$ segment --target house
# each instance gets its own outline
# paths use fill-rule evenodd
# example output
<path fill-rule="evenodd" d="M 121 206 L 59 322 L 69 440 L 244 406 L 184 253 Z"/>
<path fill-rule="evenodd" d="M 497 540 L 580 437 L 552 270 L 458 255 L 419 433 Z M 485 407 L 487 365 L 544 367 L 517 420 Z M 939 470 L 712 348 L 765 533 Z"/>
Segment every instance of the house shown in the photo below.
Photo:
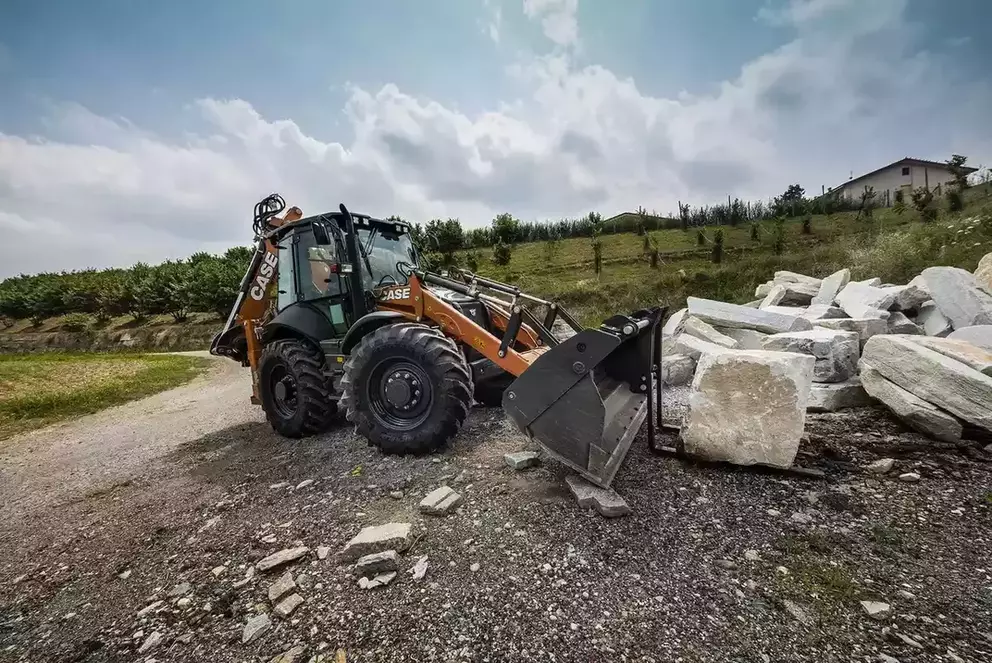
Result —
<path fill-rule="evenodd" d="M 889 205 L 894 202 L 897 191 L 903 191 L 904 198 L 908 203 L 910 191 L 920 187 L 926 187 L 938 193 L 955 177 L 946 163 L 906 157 L 868 173 L 852 179 L 830 190 L 831 195 L 853 201 L 858 201 L 866 186 L 873 187 L 876 194 L 876 199 L 879 203 Z M 964 167 L 968 175 L 975 172 L 978 168 Z"/>

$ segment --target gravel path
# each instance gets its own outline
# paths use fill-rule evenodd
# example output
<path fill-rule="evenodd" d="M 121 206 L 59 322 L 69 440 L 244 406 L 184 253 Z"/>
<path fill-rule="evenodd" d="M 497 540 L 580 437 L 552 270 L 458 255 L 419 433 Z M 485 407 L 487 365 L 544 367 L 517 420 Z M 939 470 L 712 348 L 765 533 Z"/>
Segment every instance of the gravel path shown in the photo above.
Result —
<path fill-rule="evenodd" d="M 639 436 L 614 485 L 633 507 L 633 516 L 609 521 L 577 508 L 564 485 L 564 470 L 553 463 L 517 473 L 506 467 L 501 455 L 528 447 L 498 410 L 476 408 L 452 449 L 426 458 L 384 457 L 344 425 L 305 441 L 278 438 L 247 403 L 247 371 L 223 361 L 212 375 L 193 385 L 17 440 L 3 451 L 3 496 L 17 507 L 0 532 L 0 661 L 267 661 L 297 646 L 296 663 L 332 661 L 338 648 L 348 651 L 348 661 L 969 661 L 992 661 L 991 473 L 981 446 L 937 445 L 903 429 L 878 409 L 810 417 L 801 463 L 827 471 L 827 480 L 652 457 Z M 335 564 L 334 554 L 365 525 L 412 522 L 416 540 L 391 585 L 361 590 L 350 566 Z M 288 568 L 304 601 L 288 619 L 272 615 L 270 629 L 243 645 L 245 621 L 269 607 L 268 587 Z M 466 498 L 459 511 L 443 517 L 421 515 L 416 506 L 426 493 L 446 483 Z M 269 574 L 251 574 L 254 563 L 274 552 L 301 544 L 310 550 L 297 562 Z M 885 455 L 896 460 L 893 472 L 877 476 L 861 468 Z M 418 583 L 406 572 L 422 554 L 428 557 L 427 575 Z M 871 619 L 860 601 L 884 602 L 889 609 Z M 908 470 L 921 474 L 917 484 L 897 479 Z"/>

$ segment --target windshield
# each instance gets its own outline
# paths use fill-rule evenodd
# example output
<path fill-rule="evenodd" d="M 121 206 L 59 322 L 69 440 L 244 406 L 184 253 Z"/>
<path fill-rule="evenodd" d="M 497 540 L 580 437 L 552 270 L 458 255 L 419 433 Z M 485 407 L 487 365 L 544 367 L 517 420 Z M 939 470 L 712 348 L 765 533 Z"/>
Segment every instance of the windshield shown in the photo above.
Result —
<path fill-rule="evenodd" d="M 377 227 L 371 230 L 363 228 L 357 230 L 360 242 L 368 258 L 368 266 L 363 270 L 364 286 L 368 289 L 393 284 L 402 284 L 407 282 L 407 277 L 400 272 L 398 265 L 405 263 L 416 266 L 416 254 L 409 234 L 397 234 L 393 232 L 385 232 Z"/>

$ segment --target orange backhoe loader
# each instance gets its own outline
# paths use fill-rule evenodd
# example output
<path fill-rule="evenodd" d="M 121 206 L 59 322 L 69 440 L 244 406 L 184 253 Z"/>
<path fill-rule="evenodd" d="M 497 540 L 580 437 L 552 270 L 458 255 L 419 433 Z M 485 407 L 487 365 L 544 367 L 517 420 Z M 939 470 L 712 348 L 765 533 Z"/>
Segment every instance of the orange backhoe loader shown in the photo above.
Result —
<path fill-rule="evenodd" d="M 255 206 L 256 249 L 226 324 L 213 340 L 211 354 L 226 356 L 252 368 L 253 403 L 261 404 L 272 427 L 284 436 L 297 437 L 318 433 L 330 426 L 340 408 L 366 439 L 389 454 L 427 453 L 451 441 L 465 420 L 473 399 L 485 405 L 501 405 L 518 427 L 542 445 L 545 451 L 599 485 L 608 487 L 641 425 L 647 418 L 651 448 L 661 406 L 660 375 L 662 307 L 607 318 L 598 328 L 583 328 L 559 305 L 521 292 L 518 288 L 465 271 L 444 275 L 421 269 L 407 224 L 350 213 L 342 204 L 338 211 L 307 217 L 273 193 Z M 552 331 L 556 322 L 568 325 L 575 334 L 562 341 Z"/>

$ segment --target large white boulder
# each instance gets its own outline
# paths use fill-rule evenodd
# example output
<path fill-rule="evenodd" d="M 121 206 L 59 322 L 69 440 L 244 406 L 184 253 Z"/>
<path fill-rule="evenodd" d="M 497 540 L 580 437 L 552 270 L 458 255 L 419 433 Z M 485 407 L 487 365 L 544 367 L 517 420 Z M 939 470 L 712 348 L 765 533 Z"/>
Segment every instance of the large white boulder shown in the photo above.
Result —
<path fill-rule="evenodd" d="M 958 361 L 986 375 L 992 376 L 992 352 L 963 340 L 958 339 L 923 336 L 906 336 L 907 339 Z"/>
<path fill-rule="evenodd" d="M 840 319 L 822 319 L 815 322 L 816 326 L 828 329 L 857 332 L 859 336 L 862 347 L 873 336 L 877 334 L 885 334 L 888 332 L 887 321 L 879 318 L 862 318 L 858 319 L 850 318 L 842 318 Z"/>
<path fill-rule="evenodd" d="M 726 351 L 727 348 L 706 341 L 690 334 L 682 333 L 671 342 L 663 345 L 663 355 L 685 355 L 697 361 L 702 355 L 710 353 Z"/>
<path fill-rule="evenodd" d="M 861 382 L 867 394 L 880 402 L 897 417 L 910 427 L 936 439 L 952 442 L 960 439 L 962 434 L 962 425 L 957 419 L 883 377 L 881 373 L 866 363 L 862 363 Z"/>
<path fill-rule="evenodd" d="M 812 304 L 817 305 L 832 306 L 836 296 L 850 281 L 850 270 L 845 268 L 834 273 L 822 280 L 817 295 L 813 297 Z"/>
<path fill-rule="evenodd" d="M 716 329 L 721 333 L 735 340 L 738 344 L 738 349 L 753 350 L 761 350 L 763 341 L 769 334 L 749 329 L 726 327 L 717 327 Z"/>
<path fill-rule="evenodd" d="M 952 332 L 947 338 L 964 341 L 992 352 L 992 325 L 976 325 L 958 329 Z"/>
<path fill-rule="evenodd" d="M 719 332 L 711 325 L 693 316 L 688 316 L 685 321 L 682 332 L 728 349 L 738 348 L 738 344 L 735 340 Z"/>
<path fill-rule="evenodd" d="M 921 399 L 963 420 L 983 429 L 992 431 L 992 377 L 985 375 L 965 364 L 915 342 L 920 337 L 886 336 L 873 336 L 865 346 L 862 356 L 864 365 L 874 368 L 885 378 Z"/>
<path fill-rule="evenodd" d="M 820 285 L 806 282 L 796 282 L 794 283 L 786 283 L 781 285 L 784 289 L 784 294 L 778 302 L 779 305 L 792 306 L 805 306 L 810 304 L 814 296 L 819 293 Z"/>
<path fill-rule="evenodd" d="M 662 331 L 664 335 L 673 337 L 678 335 L 682 331 L 687 314 L 687 308 L 682 308 L 672 314 L 663 326 Z"/>
<path fill-rule="evenodd" d="M 912 334 L 916 335 L 923 334 L 923 330 L 903 313 L 899 311 L 892 311 L 887 321 L 887 333 L 894 334 Z"/>
<path fill-rule="evenodd" d="M 768 307 L 777 305 L 782 301 L 786 294 L 786 286 L 779 284 L 775 284 L 770 289 L 758 306 L 759 309 L 764 309 Z"/>
<path fill-rule="evenodd" d="M 683 386 L 691 382 L 695 371 L 696 361 L 690 356 L 678 354 L 671 354 L 663 357 L 661 366 L 663 383 L 670 386 Z"/>
<path fill-rule="evenodd" d="M 815 323 L 816 321 L 826 319 L 837 319 L 850 317 L 841 308 L 834 306 L 814 303 L 807 307 L 800 315 L 803 318 Z"/>
<path fill-rule="evenodd" d="M 843 409 L 867 406 L 871 404 L 871 400 L 862 385 L 859 377 L 855 376 L 844 382 L 830 383 L 812 383 L 807 408 L 808 412 L 833 412 Z"/>
<path fill-rule="evenodd" d="M 812 328 L 811 322 L 801 318 L 712 300 L 688 297 L 687 304 L 689 314 L 715 326 L 751 329 L 768 333 L 777 333 L 787 331 L 795 331 Z"/>
<path fill-rule="evenodd" d="M 985 288 L 987 291 L 992 292 L 992 253 L 987 253 L 980 261 L 974 273 L 974 275 L 979 286 Z"/>
<path fill-rule="evenodd" d="M 798 354 L 760 351 L 733 350 L 705 355 L 700 359 L 690 392 L 687 412 L 681 432 L 685 450 L 692 455 L 710 460 L 724 461 L 744 465 L 762 464 L 780 467 L 789 467 L 795 458 L 803 431 L 814 365 L 813 357 Z"/>
<path fill-rule="evenodd" d="M 915 321 L 924 331 L 925 335 L 944 337 L 951 333 L 952 327 L 950 322 L 932 300 L 921 305 Z"/>
<path fill-rule="evenodd" d="M 813 382 L 842 382 L 857 374 L 857 367 L 860 351 L 860 340 L 857 332 L 814 328 L 813 330 L 781 333 L 769 336 L 763 343 L 763 350 L 800 353 L 813 356 L 815 360 Z"/>
<path fill-rule="evenodd" d="M 925 282 L 921 276 L 916 276 L 909 284 L 902 286 L 893 286 L 881 289 L 894 295 L 894 299 L 890 309 L 897 311 L 917 311 L 923 304 L 931 299 L 930 294 L 926 287 Z"/>
<path fill-rule="evenodd" d="M 992 295 L 980 286 L 975 276 L 966 270 L 954 267 L 931 267 L 923 270 L 921 274 L 934 302 L 954 328 L 958 328 L 976 325 L 992 324 Z"/>
<path fill-rule="evenodd" d="M 884 289 L 871 286 L 856 282 L 851 282 L 838 293 L 835 299 L 838 305 L 852 318 L 888 317 L 887 313 L 883 315 L 879 312 L 887 312 L 890 307 L 895 299 L 895 293 L 888 292 Z"/>
<path fill-rule="evenodd" d="M 821 279 L 798 273 L 785 270 L 775 271 L 772 280 L 776 283 L 782 283 L 786 284 L 793 283 L 801 283 L 819 288 L 821 283 Z"/>

